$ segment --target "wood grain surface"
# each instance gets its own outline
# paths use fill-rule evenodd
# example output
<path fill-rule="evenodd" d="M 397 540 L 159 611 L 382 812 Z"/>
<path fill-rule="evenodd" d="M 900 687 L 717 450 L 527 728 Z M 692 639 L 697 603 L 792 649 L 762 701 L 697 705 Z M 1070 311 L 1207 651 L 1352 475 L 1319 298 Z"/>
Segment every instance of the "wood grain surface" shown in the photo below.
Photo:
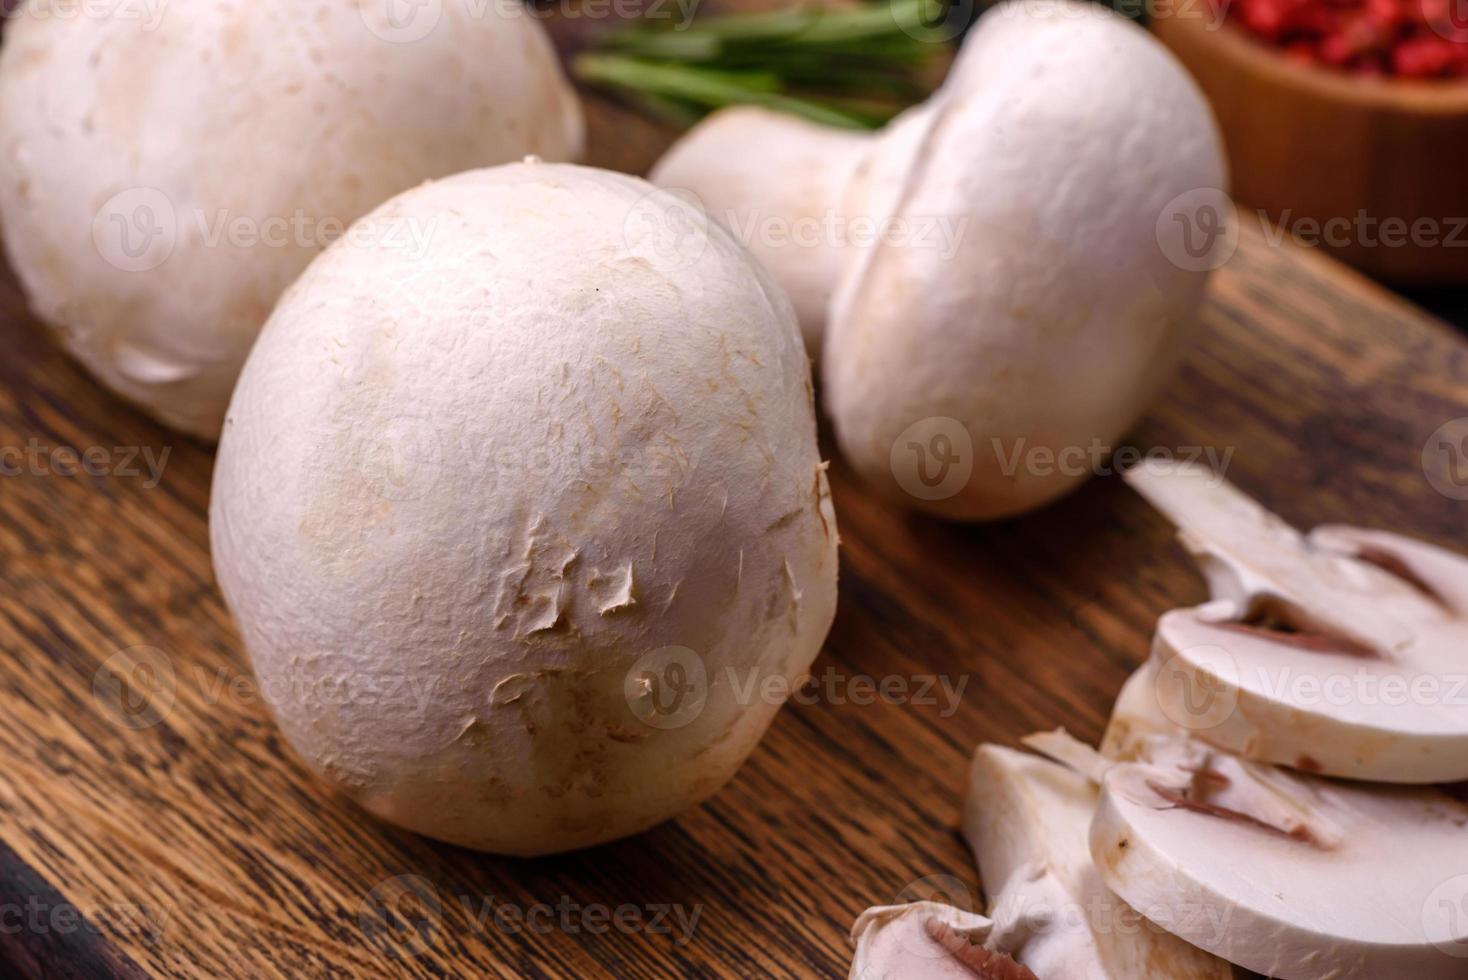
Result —
<path fill-rule="evenodd" d="M 1146 654 L 1153 623 L 1164 609 L 1201 600 L 1204 588 L 1163 523 L 1113 478 L 1100 478 L 1057 506 L 1016 522 L 965 528 L 895 511 L 868 495 L 837 461 L 832 482 L 843 538 L 840 613 L 817 667 L 814 695 L 786 708 L 740 775 L 708 804 L 638 838 L 548 860 L 512 861 L 447 847 L 380 824 L 321 786 L 293 756 L 273 726 L 211 576 L 206 521 L 212 451 L 163 430 L 100 389 L 26 315 L 13 281 L 0 285 L 0 447 L 34 447 L 46 465 L 0 479 L 0 975 L 301 977 L 318 976 L 844 976 L 849 959 L 846 931 L 864 907 L 937 890 L 979 896 L 981 884 L 955 828 L 973 746 L 1059 725 L 1096 740 L 1121 681 Z M 1135 436 L 1136 446 L 1232 453 L 1229 474 L 1296 523 L 1355 520 L 1462 548 L 1468 504 L 1433 490 L 1424 469 L 1424 447 L 1439 425 L 1468 413 L 1468 345 L 1440 325 L 1328 260 L 1266 239 L 1246 225 L 1238 252 L 1218 276 L 1183 373 Z M 655 157 L 663 136 L 596 102 L 593 160 L 636 170 Z M 871 703 L 862 679 L 907 684 L 907 696 Z M 90 450 L 92 474 L 69 476 L 61 447 Z M 167 457 L 156 486 L 144 460 Z"/>

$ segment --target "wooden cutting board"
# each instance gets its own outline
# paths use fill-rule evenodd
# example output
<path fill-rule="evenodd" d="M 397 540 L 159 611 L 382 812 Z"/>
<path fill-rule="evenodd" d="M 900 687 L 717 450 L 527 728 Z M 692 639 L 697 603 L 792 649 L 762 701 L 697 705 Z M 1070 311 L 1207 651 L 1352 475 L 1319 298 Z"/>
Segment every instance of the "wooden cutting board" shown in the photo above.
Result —
<path fill-rule="evenodd" d="M 871 497 L 837 461 L 832 482 L 843 538 L 840 609 L 809 698 L 787 707 L 735 781 L 706 805 L 638 838 L 551 860 L 507 860 L 444 846 L 379 824 L 314 780 L 278 736 L 212 579 L 206 525 L 212 451 L 162 429 L 99 388 L 27 316 L 12 280 L 0 287 L 0 447 L 36 447 L 52 471 L 0 478 L 0 972 L 60 976 L 844 976 L 849 960 L 846 932 L 862 908 L 937 890 L 978 896 L 980 883 L 955 828 L 973 746 L 1059 725 L 1096 740 L 1121 681 L 1145 656 L 1156 616 L 1205 593 L 1166 525 L 1114 478 L 1098 479 L 1056 507 L 1012 523 L 964 528 L 892 510 Z M 1297 523 L 1362 521 L 1465 549 L 1468 503 L 1434 490 L 1424 469 L 1424 447 L 1441 424 L 1468 413 L 1468 343 L 1439 323 L 1325 258 L 1276 244 L 1246 224 L 1238 252 L 1215 279 L 1200 333 L 1180 377 L 1134 437 L 1136 446 L 1230 453 L 1234 479 Z M 594 102 L 593 161 L 638 171 L 654 158 L 667 136 Z M 61 446 L 86 451 L 103 476 L 66 476 Z M 893 698 L 872 703 L 871 686 L 884 681 Z M 1450 461 L 1428 454 L 1440 483 Z M 165 463 L 155 484 L 147 460 Z"/>

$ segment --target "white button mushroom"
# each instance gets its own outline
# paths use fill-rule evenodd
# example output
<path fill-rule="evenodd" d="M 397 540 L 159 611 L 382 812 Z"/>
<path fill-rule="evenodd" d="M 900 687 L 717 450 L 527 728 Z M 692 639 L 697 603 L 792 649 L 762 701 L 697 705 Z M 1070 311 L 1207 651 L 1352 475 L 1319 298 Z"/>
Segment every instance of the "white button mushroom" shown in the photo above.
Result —
<path fill-rule="evenodd" d="M 1114 447 L 1170 377 L 1222 237 L 1200 226 L 1187 242 L 1201 254 L 1168 252 L 1177 227 L 1205 214 L 1223 222 L 1225 177 L 1219 135 L 1202 95 L 1174 58 L 1142 29 L 1093 4 L 1029 0 L 1001 5 L 979 21 L 949 79 L 928 104 L 899 118 L 879 138 L 820 134 L 812 127 L 744 109 L 716 115 L 693 131 L 658 165 L 653 181 L 697 193 L 714 216 L 728 222 L 802 302 L 808 337 L 816 337 L 820 299 L 831 295 L 824 340 L 825 397 L 844 455 L 863 477 L 907 503 L 958 519 L 996 518 L 1038 507 L 1079 484 L 1089 474 L 1091 454 Z M 815 245 L 786 231 L 813 214 L 825 220 Z"/>
<path fill-rule="evenodd" d="M 1184 542 L 1203 564 L 1215 600 L 1201 607 L 1167 613 L 1159 624 L 1153 653 L 1160 710 L 1196 737 L 1247 757 L 1328 775 L 1397 783 L 1435 783 L 1468 779 L 1468 714 L 1460 691 L 1468 659 L 1468 558 L 1388 533 L 1331 526 L 1304 536 L 1205 468 L 1152 461 L 1129 470 L 1127 481 L 1180 527 Z"/>
<path fill-rule="evenodd" d="M 1010 952 L 1038 977 L 1072 980 L 1135 980 L 1146 976 L 1177 980 L 1229 980 L 1233 971 L 1228 964 L 1197 949 L 1191 931 L 1215 926 L 1206 920 L 1172 922 L 1172 932 L 1150 924 L 1106 887 L 1092 862 L 1088 840 L 1098 795 L 1096 786 L 1082 774 L 1038 756 L 988 744 L 979 746 L 971 764 L 962 830 L 975 856 L 989 900 L 987 914 L 995 921 L 989 945 Z M 1035 737 L 1036 746 L 1044 750 L 1046 737 Z"/>
<path fill-rule="evenodd" d="M 215 473 L 211 528 L 216 571 L 262 686 L 289 741 L 314 769 L 384 819 L 456 844 L 515 855 L 561 851 L 640 831 L 707 797 L 729 779 L 762 735 L 779 705 L 771 690 L 791 690 L 815 657 L 834 615 L 837 537 L 816 432 L 808 363 L 788 299 L 759 266 L 722 228 L 700 228 L 696 211 L 631 176 L 532 162 L 459 175 L 403 193 L 362 220 L 371 229 L 416 224 L 430 230 L 424 252 L 352 235 L 329 248 L 284 296 L 250 356 L 229 409 Z"/>
<path fill-rule="evenodd" d="M 0 59 L 0 204 L 6 248 L 33 309 L 98 378 L 169 425 L 214 439 L 240 365 L 278 296 L 330 239 L 383 200 L 426 179 L 537 154 L 548 159 L 570 159 L 583 143 L 581 113 L 540 24 L 511 5 L 453 0 L 414 7 L 407 20 L 387 18 L 387 4 L 344 0 L 202 0 L 162 5 L 148 16 L 135 4 L 111 4 L 105 16 L 77 16 L 63 0 L 34 0 L 10 18 Z"/>

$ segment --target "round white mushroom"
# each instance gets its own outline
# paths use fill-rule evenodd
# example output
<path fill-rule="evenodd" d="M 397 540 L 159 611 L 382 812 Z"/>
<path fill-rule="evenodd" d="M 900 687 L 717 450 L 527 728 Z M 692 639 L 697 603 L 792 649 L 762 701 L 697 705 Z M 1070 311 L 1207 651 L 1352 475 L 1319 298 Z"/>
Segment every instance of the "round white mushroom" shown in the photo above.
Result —
<path fill-rule="evenodd" d="M 418 7 L 406 22 L 386 18 L 386 4 L 300 0 L 201 0 L 161 5 L 112 4 L 107 16 L 78 16 L 64 0 L 32 0 L 10 19 L 0 59 L 0 140 L 5 152 L 0 204 L 9 257 L 33 309 L 99 379 L 172 427 L 214 439 L 240 366 L 280 293 L 332 237 L 386 198 L 430 178 L 537 154 L 550 160 L 577 156 L 584 136 L 580 109 L 539 23 L 509 5 L 452 0 Z"/>
<path fill-rule="evenodd" d="M 1230 238 L 1209 224 L 1185 242 L 1207 254 L 1174 250 L 1178 221 L 1226 220 L 1226 178 L 1219 135 L 1202 94 L 1173 57 L 1137 25 L 1092 4 L 1028 0 L 1001 5 L 981 19 L 940 92 L 874 137 L 829 136 L 746 109 L 716 114 L 678 144 L 654 172 L 655 183 L 693 191 L 745 239 L 797 297 L 830 296 L 821 350 L 826 402 L 844 455 L 861 476 L 902 502 L 958 519 L 1000 518 L 1041 506 L 1078 485 L 1130 429 L 1173 374 L 1210 269 Z M 799 163 L 764 178 L 772 188 L 760 200 L 749 169 L 771 159 Z M 822 215 L 825 229 L 814 242 L 783 233 L 787 225 Z M 824 293 L 811 280 L 822 270 L 837 270 Z M 741 144 L 759 152 L 732 153 Z"/>
<path fill-rule="evenodd" d="M 816 435 L 809 366 L 788 299 L 760 267 L 722 228 L 699 229 L 697 211 L 634 178 L 590 169 L 532 162 L 458 175 L 399 195 L 363 220 L 385 227 L 417 222 L 431 230 L 423 254 L 350 237 L 329 248 L 284 296 L 248 360 L 228 414 L 215 473 L 211 526 L 216 571 L 263 688 L 289 741 L 314 769 L 383 819 L 471 848 L 526 855 L 571 849 L 644 830 L 712 794 L 733 775 L 816 655 L 834 615 L 837 536 Z"/>

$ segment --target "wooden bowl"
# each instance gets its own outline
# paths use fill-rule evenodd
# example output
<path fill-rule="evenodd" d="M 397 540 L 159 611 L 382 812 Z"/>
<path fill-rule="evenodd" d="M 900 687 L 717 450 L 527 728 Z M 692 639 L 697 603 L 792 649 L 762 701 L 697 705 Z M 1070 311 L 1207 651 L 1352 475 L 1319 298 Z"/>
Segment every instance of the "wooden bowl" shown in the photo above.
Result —
<path fill-rule="evenodd" d="M 1365 78 L 1288 61 L 1278 50 L 1215 18 L 1206 0 L 1191 0 L 1154 13 L 1151 29 L 1184 63 L 1212 102 L 1227 145 L 1234 198 L 1241 208 L 1265 210 L 1267 230 L 1292 229 L 1371 275 L 1402 284 L 1468 284 L 1468 178 L 1462 163 L 1468 156 L 1468 80 L 1429 82 Z"/>

